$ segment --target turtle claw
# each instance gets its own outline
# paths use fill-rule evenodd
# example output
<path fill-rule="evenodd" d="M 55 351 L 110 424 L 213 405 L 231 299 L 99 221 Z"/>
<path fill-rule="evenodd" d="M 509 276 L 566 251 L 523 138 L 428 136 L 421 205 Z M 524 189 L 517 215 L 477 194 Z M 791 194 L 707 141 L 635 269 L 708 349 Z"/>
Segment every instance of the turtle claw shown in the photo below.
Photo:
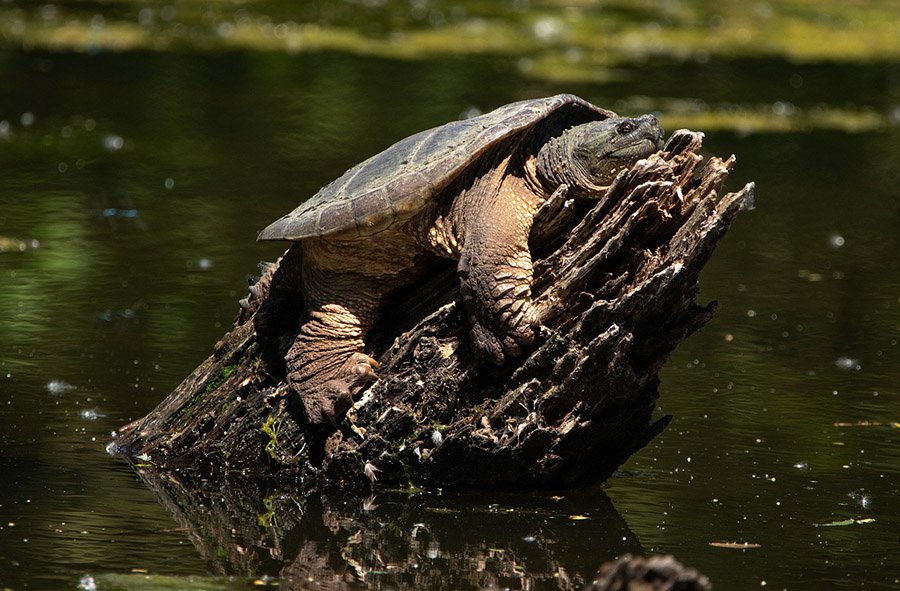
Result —
<path fill-rule="evenodd" d="M 338 372 L 336 377 L 327 381 L 314 390 L 300 393 L 304 414 L 311 425 L 329 425 L 336 428 L 341 422 L 353 403 L 353 398 L 369 383 L 377 379 L 377 375 L 374 370 L 379 368 L 380 364 L 374 359 L 367 355 L 358 352 L 350 355 Z"/>
<path fill-rule="evenodd" d="M 474 320 L 470 334 L 471 341 L 477 356 L 484 358 L 496 365 L 502 365 L 507 358 L 521 356 L 525 348 L 534 343 L 536 336 L 536 327 L 538 323 L 532 320 L 532 315 L 524 314 L 518 324 L 505 326 L 495 331 L 488 328 L 477 320 Z"/>
<path fill-rule="evenodd" d="M 349 373 L 354 375 L 359 386 L 357 391 L 369 382 L 377 380 L 377 375 L 374 370 L 379 369 L 380 365 L 376 360 L 365 354 L 361 353 L 354 353 L 349 358 L 342 368 L 341 373 Z"/>

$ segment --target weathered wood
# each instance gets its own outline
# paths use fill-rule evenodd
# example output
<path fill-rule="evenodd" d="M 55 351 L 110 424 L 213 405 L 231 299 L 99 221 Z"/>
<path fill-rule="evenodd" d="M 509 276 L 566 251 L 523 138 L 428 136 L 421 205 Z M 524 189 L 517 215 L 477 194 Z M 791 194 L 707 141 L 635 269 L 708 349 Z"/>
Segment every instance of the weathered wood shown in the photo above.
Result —
<path fill-rule="evenodd" d="M 295 279 L 296 255 L 292 249 L 251 288 L 250 304 L 208 358 L 150 415 L 121 429 L 113 446 L 128 457 L 165 469 L 189 467 L 205 474 L 250 473 L 260 476 L 351 482 L 475 488 L 569 487 L 603 480 L 665 427 L 668 417 L 653 418 L 661 367 L 679 342 L 704 324 L 716 306 L 695 304 L 699 273 L 736 214 L 752 197 L 752 184 L 720 198 L 718 194 L 735 160 L 699 157 L 702 133 L 675 132 L 663 150 L 622 173 L 599 201 L 548 201 L 538 215 L 530 242 L 536 265 L 533 295 L 546 327 L 533 351 L 498 368 L 475 359 L 469 347 L 467 321 L 451 264 L 394 297 L 368 339 L 369 352 L 382 364 L 378 381 L 364 391 L 339 430 L 330 434 L 307 430 L 284 382 L 284 352 L 296 333 L 302 308 Z"/>

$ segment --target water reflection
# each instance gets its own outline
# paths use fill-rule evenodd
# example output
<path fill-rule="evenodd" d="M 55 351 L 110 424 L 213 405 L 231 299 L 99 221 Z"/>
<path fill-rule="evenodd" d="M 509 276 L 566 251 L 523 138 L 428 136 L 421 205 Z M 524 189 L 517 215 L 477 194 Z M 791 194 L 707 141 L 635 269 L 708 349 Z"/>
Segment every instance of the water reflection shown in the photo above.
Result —
<path fill-rule="evenodd" d="M 463 494 L 387 491 L 369 495 L 334 491 L 318 491 L 301 496 L 287 489 L 262 489 L 256 483 L 231 481 L 220 487 L 139 469 L 139 475 L 207 563 L 209 572 L 220 575 L 276 576 L 284 589 L 305 589 L 313 580 L 318 588 L 471 589 L 496 588 L 525 589 L 568 589 L 581 587 L 593 579 L 601 563 L 624 553 L 641 553 L 640 544 L 602 490 L 582 491 L 571 496 Z"/>

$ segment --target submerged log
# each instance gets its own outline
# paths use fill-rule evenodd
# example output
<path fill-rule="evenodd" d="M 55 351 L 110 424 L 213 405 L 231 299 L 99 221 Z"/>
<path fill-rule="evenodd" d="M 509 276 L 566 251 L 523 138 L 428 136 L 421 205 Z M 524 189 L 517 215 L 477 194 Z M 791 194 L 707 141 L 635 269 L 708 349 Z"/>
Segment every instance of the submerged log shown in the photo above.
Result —
<path fill-rule="evenodd" d="M 367 351 L 381 363 L 378 380 L 362 392 L 339 429 L 330 434 L 308 428 L 284 381 L 284 354 L 298 329 L 303 310 L 294 273 L 295 253 L 291 249 L 252 286 L 249 304 L 209 357 L 149 415 L 122 428 L 111 446 L 131 460 L 163 469 L 191 469 L 209 476 L 236 472 L 265 477 L 344 483 L 376 481 L 385 485 L 476 488 L 568 487 L 602 481 L 664 428 L 669 417 L 654 417 L 660 369 L 677 344 L 709 320 L 716 304 L 695 304 L 699 273 L 739 210 L 751 203 L 753 185 L 720 197 L 719 192 L 735 160 L 699 157 L 702 134 L 682 130 L 674 133 L 662 151 L 623 171 L 599 201 L 549 200 L 539 213 L 530 239 L 535 268 L 533 295 L 545 328 L 532 350 L 498 368 L 475 359 L 469 346 L 467 322 L 452 264 L 397 294 L 368 338 Z"/>

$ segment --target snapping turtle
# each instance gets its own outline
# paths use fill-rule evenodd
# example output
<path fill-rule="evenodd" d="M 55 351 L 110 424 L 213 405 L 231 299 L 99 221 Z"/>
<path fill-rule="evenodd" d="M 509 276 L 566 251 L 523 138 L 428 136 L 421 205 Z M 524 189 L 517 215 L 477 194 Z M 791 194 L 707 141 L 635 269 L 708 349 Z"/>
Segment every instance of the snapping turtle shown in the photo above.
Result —
<path fill-rule="evenodd" d="M 354 395 L 376 376 L 377 362 L 364 353 L 364 338 L 375 320 L 380 302 L 389 291 L 413 281 L 439 257 L 457 259 L 462 294 L 471 318 L 471 343 L 476 353 L 497 364 L 533 342 L 539 321 L 531 303 L 532 262 L 527 243 L 534 215 L 544 200 L 569 196 L 598 198 L 619 171 L 659 149 L 663 132 L 653 115 L 625 119 L 572 95 L 562 95 L 513 103 L 476 117 L 447 124 L 412 135 L 347 171 L 302 205 L 261 231 L 258 240 L 293 240 L 301 255 L 300 272 L 307 315 L 286 357 L 289 386 L 299 397 L 310 425 L 336 426 L 350 407 Z"/>

